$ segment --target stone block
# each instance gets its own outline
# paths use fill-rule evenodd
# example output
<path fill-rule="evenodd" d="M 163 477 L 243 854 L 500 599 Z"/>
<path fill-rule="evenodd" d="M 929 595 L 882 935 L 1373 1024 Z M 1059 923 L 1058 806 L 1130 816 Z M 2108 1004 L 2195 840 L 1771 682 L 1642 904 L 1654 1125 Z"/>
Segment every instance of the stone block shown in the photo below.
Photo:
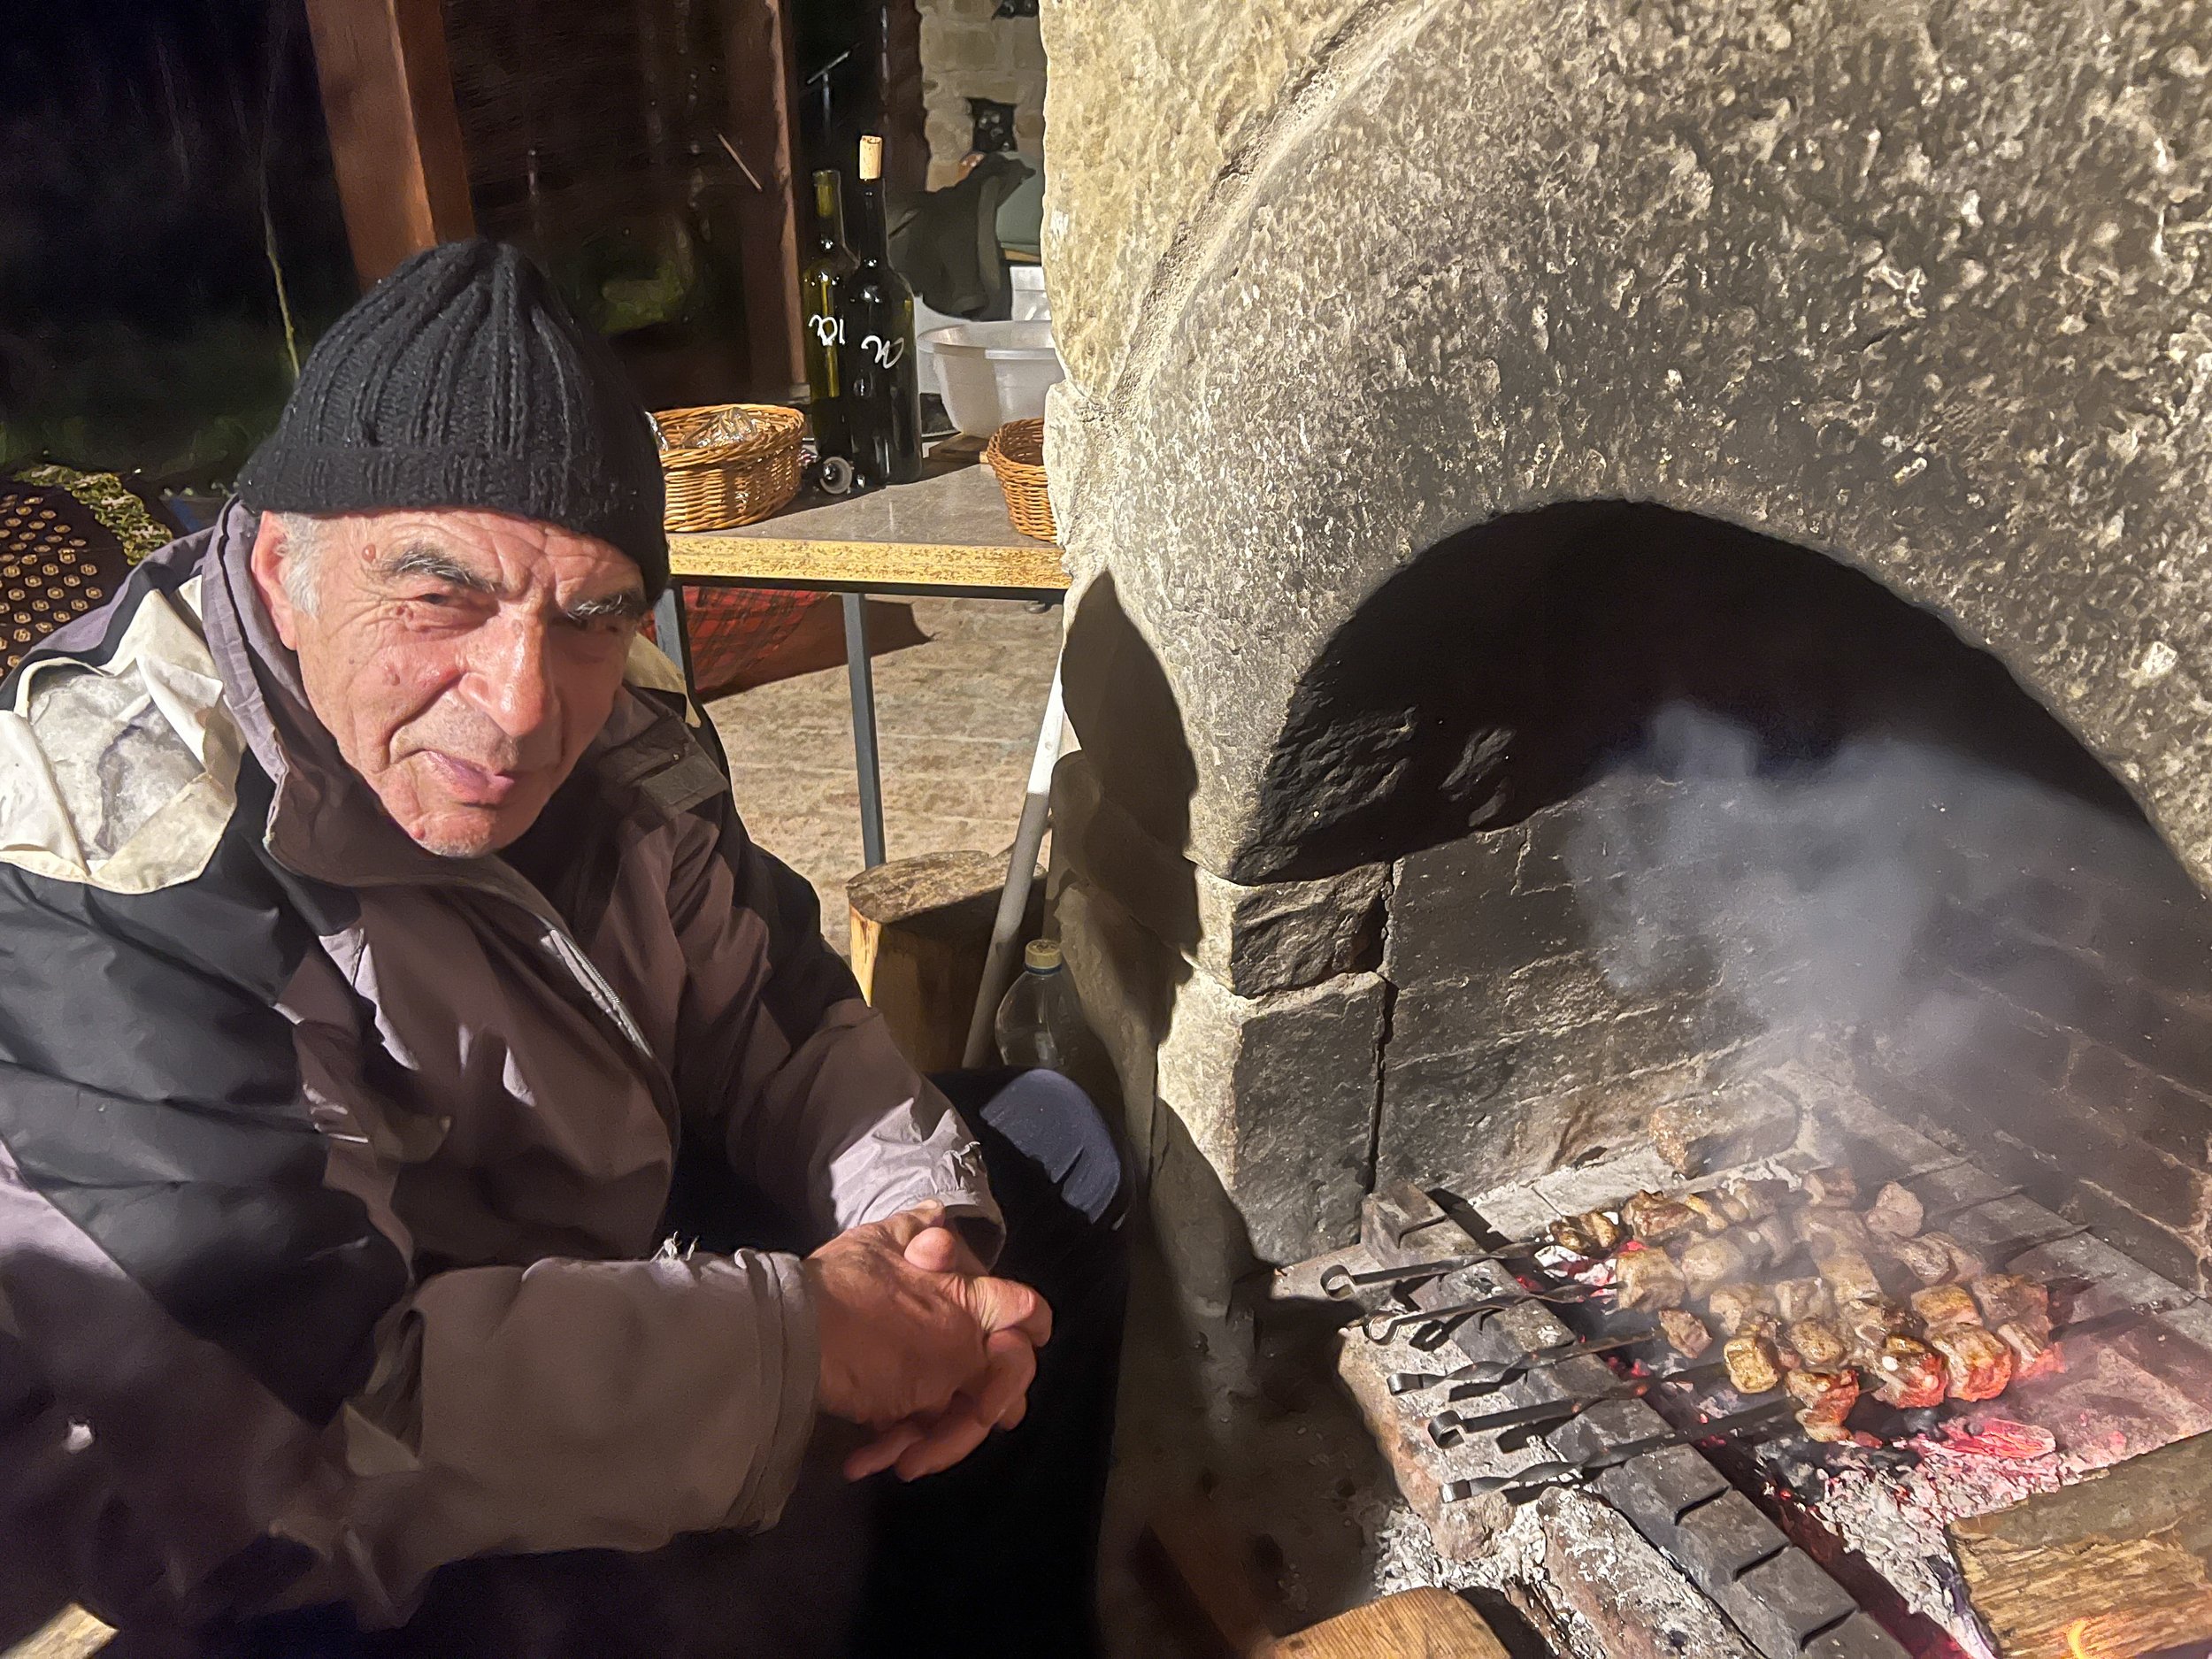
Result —
<path fill-rule="evenodd" d="M 1515 833 L 1474 836 L 1402 859 L 1390 896 L 1390 922 L 1383 972 L 1397 985 L 1412 986 L 1440 979 L 1474 979 L 1507 972 L 1583 950 L 1588 944 L 1587 926 L 1576 890 L 1563 887 L 1518 894 L 1512 884 L 1523 843 Z"/>
<path fill-rule="evenodd" d="M 1053 779 L 1053 826 L 1057 851 L 1094 886 L 1104 889 L 1162 940 L 1239 995 L 1250 996 L 1313 984 L 1341 973 L 1374 966 L 1379 954 L 1382 902 L 1388 867 L 1374 864 L 1328 879 L 1245 886 L 1214 875 L 1160 842 L 1106 794 L 1090 758 L 1079 751 L 1061 760 Z"/>
<path fill-rule="evenodd" d="M 1205 974 L 1192 974 L 1179 988 L 1158 1052 L 1156 1089 L 1245 1218 L 1256 1253 L 1270 1263 L 1288 1263 L 1350 1241 L 1356 1234 L 1358 1203 L 1369 1187 L 1378 1088 L 1378 1055 L 1389 987 L 1373 973 L 1352 973 L 1314 986 L 1256 998 L 1240 998 Z"/>

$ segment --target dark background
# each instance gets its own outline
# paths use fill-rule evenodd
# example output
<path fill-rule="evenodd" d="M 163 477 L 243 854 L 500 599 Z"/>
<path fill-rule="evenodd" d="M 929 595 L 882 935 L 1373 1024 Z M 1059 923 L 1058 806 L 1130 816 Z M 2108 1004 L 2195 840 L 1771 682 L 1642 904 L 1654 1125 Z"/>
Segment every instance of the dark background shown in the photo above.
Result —
<path fill-rule="evenodd" d="M 36 457 L 134 474 L 157 489 L 220 490 L 275 419 L 300 357 L 357 292 L 301 0 L 0 0 L 0 469 Z M 645 387 L 668 378 L 672 365 L 719 385 L 741 373 L 743 308 L 730 199 L 743 185 L 718 144 L 728 106 L 715 0 L 447 0 L 449 44 L 480 230 L 526 245 L 552 270 L 580 311 L 612 337 Z M 803 0 L 791 7 L 806 165 L 874 118 L 876 0 Z"/>

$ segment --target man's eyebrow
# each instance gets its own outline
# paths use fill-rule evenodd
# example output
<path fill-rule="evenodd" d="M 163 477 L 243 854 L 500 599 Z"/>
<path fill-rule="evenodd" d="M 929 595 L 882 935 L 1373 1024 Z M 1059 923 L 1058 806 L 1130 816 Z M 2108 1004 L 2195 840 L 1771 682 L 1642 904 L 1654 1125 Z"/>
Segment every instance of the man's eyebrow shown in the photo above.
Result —
<path fill-rule="evenodd" d="M 432 545 L 418 543 L 400 548 L 378 565 L 379 573 L 392 578 L 426 577 L 471 591 L 497 596 L 501 590 L 495 582 Z"/>
<path fill-rule="evenodd" d="M 572 623 L 588 623 L 609 619 L 638 621 L 647 614 L 648 607 L 641 590 L 634 588 L 611 595 L 579 600 L 563 608 L 563 615 Z"/>

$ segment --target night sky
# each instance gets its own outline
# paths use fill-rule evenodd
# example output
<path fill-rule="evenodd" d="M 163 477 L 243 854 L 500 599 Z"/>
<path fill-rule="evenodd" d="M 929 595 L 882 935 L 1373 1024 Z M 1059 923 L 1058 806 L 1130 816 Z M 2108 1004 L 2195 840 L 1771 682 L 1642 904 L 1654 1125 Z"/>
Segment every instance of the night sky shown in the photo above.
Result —
<path fill-rule="evenodd" d="M 42 453 L 60 461 L 140 470 L 160 482 L 220 484 L 272 418 L 289 383 L 289 359 L 267 243 L 273 233 L 302 352 L 355 290 L 329 161 L 300 0 L 0 0 L 0 463 Z"/>

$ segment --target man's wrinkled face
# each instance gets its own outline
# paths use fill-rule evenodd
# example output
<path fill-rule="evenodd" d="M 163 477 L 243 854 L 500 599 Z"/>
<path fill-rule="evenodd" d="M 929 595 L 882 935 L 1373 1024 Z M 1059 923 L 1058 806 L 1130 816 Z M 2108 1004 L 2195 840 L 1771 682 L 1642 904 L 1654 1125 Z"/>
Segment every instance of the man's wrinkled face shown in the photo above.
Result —
<path fill-rule="evenodd" d="M 488 511 L 440 510 L 320 518 L 304 546 L 296 546 L 275 515 L 264 515 L 251 559 L 256 585 L 282 641 L 296 654 L 310 703 L 349 762 L 409 836 L 434 854 L 480 857 L 511 844 L 530 826 L 609 717 L 646 603 L 640 569 L 608 543 L 552 526 Z"/>

